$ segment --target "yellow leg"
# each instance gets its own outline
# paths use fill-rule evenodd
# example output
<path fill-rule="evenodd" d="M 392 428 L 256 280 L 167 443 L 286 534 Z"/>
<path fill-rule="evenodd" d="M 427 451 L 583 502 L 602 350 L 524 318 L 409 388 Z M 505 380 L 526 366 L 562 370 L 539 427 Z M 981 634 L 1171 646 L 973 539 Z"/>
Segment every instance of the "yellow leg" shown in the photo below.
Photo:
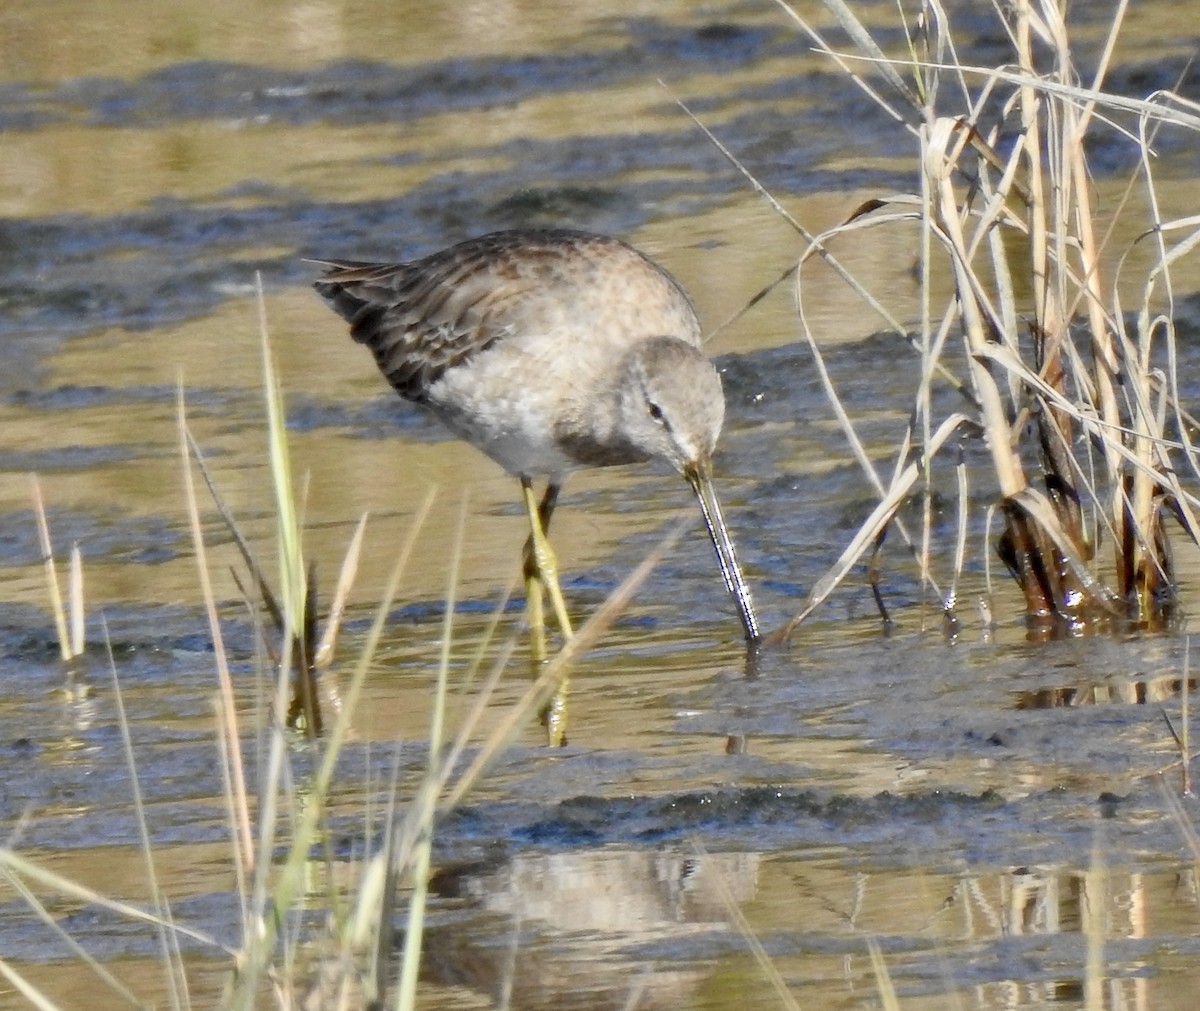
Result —
<path fill-rule="evenodd" d="M 548 656 L 544 618 L 543 588 L 532 552 L 532 537 L 527 543 L 525 552 L 524 575 L 526 599 L 526 621 L 530 636 L 531 659 L 535 678 Z"/>
<path fill-rule="evenodd" d="M 521 482 L 524 502 L 529 516 L 531 534 L 524 551 L 524 575 L 526 587 L 527 617 L 531 640 L 531 659 L 535 678 L 539 675 L 548 655 L 545 636 L 544 595 L 548 593 L 562 635 L 569 640 L 573 632 L 557 577 L 557 563 L 546 534 L 558 492 L 557 485 L 549 485 L 540 504 L 536 501 L 531 481 L 522 477 Z M 567 708 L 567 680 L 565 675 L 542 715 L 551 747 L 566 744 Z"/>

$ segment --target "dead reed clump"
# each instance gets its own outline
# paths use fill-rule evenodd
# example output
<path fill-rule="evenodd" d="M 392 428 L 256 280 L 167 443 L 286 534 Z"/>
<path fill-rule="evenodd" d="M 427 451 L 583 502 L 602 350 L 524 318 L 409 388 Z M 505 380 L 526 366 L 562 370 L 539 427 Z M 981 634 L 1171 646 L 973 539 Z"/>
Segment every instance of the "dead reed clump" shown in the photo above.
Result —
<path fill-rule="evenodd" d="M 877 476 L 829 379 L 825 388 L 854 451 L 876 488 L 881 503 L 787 629 L 802 620 L 889 529 L 898 529 L 919 561 L 922 580 L 939 595 L 947 616 L 956 610 L 968 487 L 960 464 L 960 544 L 949 590 L 940 589 L 931 572 L 929 515 L 919 539 L 903 528 L 897 510 L 920 486 L 931 487 L 935 460 L 965 437 L 983 438 L 999 496 L 988 508 L 1001 522 L 996 551 L 1021 591 L 1027 620 L 1048 635 L 1060 628 L 1165 627 L 1174 616 L 1175 584 L 1167 521 L 1172 516 L 1186 537 L 1196 539 L 1196 494 L 1184 488 L 1180 475 L 1198 474 L 1189 432 L 1196 426 L 1178 397 L 1171 265 L 1200 244 L 1200 217 L 1163 221 L 1154 196 L 1153 137 L 1160 128 L 1200 133 L 1200 109 L 1168 91 L 1136 100 L 1104 91 L 1106 74 L 1125 10 L 1120 4 L 1090 80 L 1084 81 L 1073 59 L 1065 11 L 1055 0 L 1017 0 L 998 15 L 1012 58 L 996 68 L 961 63 L 944 8 L 927 2 L 908 32 L 909 54 L 901 60 L 886 55 L 842 0 L 823 0 L 853 42 L 854 54 L 837 50 L 781 0 L 781 5 L 823 53 L 910 132 L 920 151 L 920 192 L 873 199 L 828 234 L 813 236 L 796 272 L 799 316 L 820 368 L 820 354 L 804 315 L 805 264 L 818 255 L 854 284 L 825 249 L 831 236 L 864 229 L 916 223 L 923 306 L 915 338 L 857 284 L 867 304 L 920 354 L 922 376 L 890 485 Z M 1117 292 L 1130 250 L 1110 250 L 1112 227 L 1101 229 L 1089 168 L 1087 138 L 1098 122 L 1119 131 L 1138 152 L 1138 167 L 1116 214 L 1132 214 L 1138 186 L 1147 216 L 1136 244 L 1152 244 L 1155 260 L 1141 283 L 1142 301 L 1129 312 Z M 931 389 L 948 380 L 962 393 L 960 410 L 942 418 L 934 411 Z M 935 305 L 930 278 L 938 273 L 952 277 L 954 298 Z M 947 352 L 958 339 L 966 352 L 956 358 Z"/>

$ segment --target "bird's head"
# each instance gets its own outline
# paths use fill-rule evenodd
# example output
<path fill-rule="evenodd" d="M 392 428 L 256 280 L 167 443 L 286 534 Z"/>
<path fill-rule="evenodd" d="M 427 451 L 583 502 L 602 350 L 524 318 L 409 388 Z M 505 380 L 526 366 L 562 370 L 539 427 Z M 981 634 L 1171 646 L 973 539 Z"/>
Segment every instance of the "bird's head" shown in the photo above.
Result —
<path fill-rule="evenodd" d="M 725 404 L 720 378 L 712 363 L 693 345 L 674 337 L 656 337 L 639 343 L 625 358 L 617 384 L 617 407 L 620 430 L 636 450 L 648 457 L 666 460 L 682 474 L 708 465 L 723 424 Z"/>

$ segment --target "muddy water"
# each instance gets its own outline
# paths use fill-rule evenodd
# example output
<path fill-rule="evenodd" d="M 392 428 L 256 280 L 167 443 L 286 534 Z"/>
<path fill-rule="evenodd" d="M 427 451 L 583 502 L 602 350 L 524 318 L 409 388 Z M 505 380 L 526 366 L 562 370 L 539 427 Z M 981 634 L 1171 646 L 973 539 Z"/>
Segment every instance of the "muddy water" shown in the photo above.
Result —
<path fill-rule="evenodd" d="M 341 772 L 330 835 L 348 879 L 367 845 L 363 814 L 396 763 L 407 781 L 422 769 L 431 671 L 459 511 L 467 518 L 454 669 L 462 670 L 511 576 L 524 531 L 511 480 L 392 396 L 309 290 L 308 256 L 398 257 L 497 226 L 566 223 L 622 234 L 659 257 L 693 293 L 711 329 L 796 258 L 798 241 L 672 104 L 680 95 L 794 215 L 814 230 L 835 224 L 866 198 L 913 187 L 911 153 L 893 126 L 817 62 L 775 7 L 665 5 L 633 18 L 628 4 L 422 5 L 367 3 L 120 5 L 59 3 L 0 12 L 0 213 L 0 632 L 8 676 L 0 714 L 3 823 L 23 852 L 86 885 L 135 903 L 147 895 L 104 638 L 111 638 L 160 877 L 176 918 L 236 946 L 238 909 L 212 727 L 213 662 L 184 515 L 176 422 L 177 387 L 222 491 L 261 551 L 271 554 L 255 272 L 286 393 L 295 466 L 306 478 L 307 550 L 329 582 L 359 514 L 372 514 L 343 655 L 352 660 L 398 544 L 430 487 L 438 501 L 403 589 Z M 733 917 L 738 909 L 804 1007 L 864 1007 L 879 993 L 865 942 L 878 941 L 906 1008 L 1081 1006 L 1090 909 L 1102 914 L 1102 983 L 1108 1007 L 1191 1008 L 1200 940 L 1193 856 L 1162 792 L 1179 792 L 1163 706 L 1177 723 L 1188 654 L 1178 635 L 1031 645 L 1009 624 L 986 636 L 970 613 L 958 642 L 935 636 L 911 567 L 894 551 L 883 584 L 900 630 L 883 638 L 861 582 L 838 594 L 796 640 L 748 675 L 708 546 L 694 527 L 575 674 L 573 746 L 560 754 L 539 749 L 533 726 L 441 831 L 424 996 L 429 1007 L 514 1006 L 729 1008 L 777 1001 Z M 723 497 L 768 624 L 792 612 L 873 503 L 824 402 L 784 290 L 714 338 L 730 404 L 719 467 Z M 646 467 L 573 479 L 554 527 L 573 608 L 590 612 L 691 505 L 677 477 Z M 842 287 L 818 270 L 809 280 L 805 307 L 865 443 L 886 461 L 907 417 L 915 368 Z M 38 473 L 57 546 L 80 543 L 90 609 L 88 654 L 74 673 L 56 662 L 27 483 Z M 0 954 L 65 1006 L 121 1007 L 10 890 L 0 891 Z M 73 900 L 45 896 L 58 923 L 150 1003 L 164 994 L 155 933 Z M 1193 44 L 1177 35 L 1178 5 L 1145 3 L 1134 10 L 1113 78 L 1134 95 L 1173 85 Z M 836 250 L 905 319 L 916 317 L 912 234 L 896 227 Z M 1196 151 L 1165 134 L 1159 169 L 1164 215 L 1192 213 Z M 258 711 L 253 631 L 231 602 L 225 629 L 244 713 Z M 197 1006 L 211 1001 L 226 963 L 209 948 L 184 942 Z M 1115 209 L 1131 162 L 1115 143 L 1097 149 L 1099 204 Z M 988 9 L 964 4 L 955 22 L 980 61 L 996 39 Z M 218 597 L 235 601 L 228 539 L 206 511 Z M 1077 28 L 1079 59 L 1090 60 L 1107 15 L 1088 11 Z M 982 525 L 971 530 L 968 601 L 982 584 Z M 1144 225 L 1137 212 L 1118 217 L 1112 249 L 1122 251 Z M 1182 340 L 1184 382 L 1197 374 L 1195 323 Z M 1180 263 L 1177 290 L 1200 291 L 1195 262 Z M 489 720 L 523 688 L 518 664 Z M 872 24 L 892 25 L 892 4 L 861 9 Z M 1185 596 L 1196 585 L 1194 559 L 1182 555 Z"/>

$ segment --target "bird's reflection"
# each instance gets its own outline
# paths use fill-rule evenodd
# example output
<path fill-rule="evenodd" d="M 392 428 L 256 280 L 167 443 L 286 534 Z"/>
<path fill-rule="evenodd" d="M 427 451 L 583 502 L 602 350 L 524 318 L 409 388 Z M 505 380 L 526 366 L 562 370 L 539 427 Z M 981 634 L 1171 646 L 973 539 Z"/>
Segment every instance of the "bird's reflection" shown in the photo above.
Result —
<path fill-rule="evenodd" d="M 440 872 L 430 886 L 444 898 L 458 898 L 494 916 L 472 917 L 467 923 L 433 930 L 426 949 L 425 974 L 430 981 L 463 985 L 521 1007 L 624 1007 L 636 991 L 640 1008 L 688 1006 L 706 973 L 698 956 L 695 969 L 679 969 L 679 945 L 698 944 L 710 933 L 727 931 L 731 917 L 730 902 L 741 904 L 754 896 L 760 859 L 759 853 L 703 853 L 606 849 L 519 855 L 497 864 L 461 866 Z M 653 951 L 664 943 L 676 952 L 670 971 L 657 966 Z"/>

